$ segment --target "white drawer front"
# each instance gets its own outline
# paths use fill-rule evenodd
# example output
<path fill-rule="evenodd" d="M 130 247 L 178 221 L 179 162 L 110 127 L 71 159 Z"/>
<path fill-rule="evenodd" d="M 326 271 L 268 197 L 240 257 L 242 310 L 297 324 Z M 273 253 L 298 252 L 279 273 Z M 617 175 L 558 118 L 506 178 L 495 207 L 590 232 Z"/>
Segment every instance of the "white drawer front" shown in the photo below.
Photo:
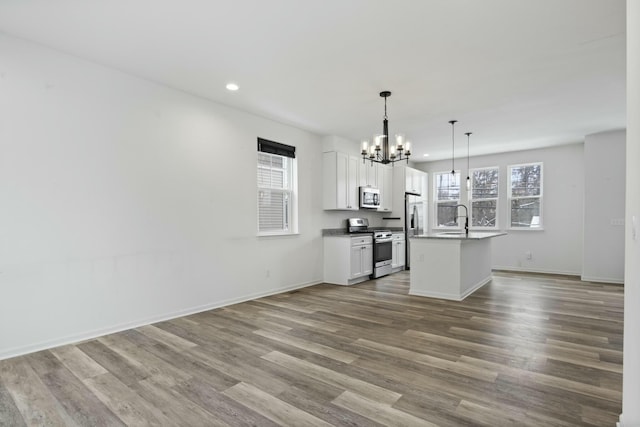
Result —
<path fill-rule="evenodd" d="M 372 244 L 373 240 L 372 236 L 360 236 L 358 237 L 353 237 L 351 238 L 351 242 L 352 246 L 354 246 Z"/>

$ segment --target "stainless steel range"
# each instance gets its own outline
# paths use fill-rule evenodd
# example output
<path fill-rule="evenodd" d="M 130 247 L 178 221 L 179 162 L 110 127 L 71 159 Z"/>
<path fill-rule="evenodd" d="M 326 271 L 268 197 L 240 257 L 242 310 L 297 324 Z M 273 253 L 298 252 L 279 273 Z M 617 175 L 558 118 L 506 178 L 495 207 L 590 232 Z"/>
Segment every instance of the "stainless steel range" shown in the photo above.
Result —
<path fill-rule="evenodd" d="M 392 270 L 392 232 L 389 230 L 376 230 L 374 233 L 374 269 L 373 278 L 381 277 L 390 274 Z"/>
<path fill-rule="evenodd" d="M 349 218 L 347 221 L 347 231 L 350 233 L 370 233 L 373 231 L 368 228 L 369 223 L 367 218 Z"/>
<path fill-rule="evenodd" d="M 385 229 L 373 229 L 369 228 L 368 219 L 364 218 L 350 218 L 347 222 L 348 226 L 347 231 L 354 234 L 358 233 L 360 234 L 365 233 L 373 235 L 373 273 L 372 278 L 378 278 L 390 274 L 392 270 L 392 231 Z"/>

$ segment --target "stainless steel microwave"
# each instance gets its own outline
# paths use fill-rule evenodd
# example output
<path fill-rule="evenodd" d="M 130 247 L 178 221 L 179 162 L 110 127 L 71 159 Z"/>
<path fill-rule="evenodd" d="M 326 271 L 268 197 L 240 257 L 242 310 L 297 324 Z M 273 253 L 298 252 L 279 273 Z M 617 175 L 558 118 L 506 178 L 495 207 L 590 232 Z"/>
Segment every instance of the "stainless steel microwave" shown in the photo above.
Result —
<path fill-rule="evenodd" d="M 360 187 L 360 208 L 377 209 L 380 205 L 380 191 L 378 188 L 370 187 L 366 187 L 362 186 L 364 187 Z"/>

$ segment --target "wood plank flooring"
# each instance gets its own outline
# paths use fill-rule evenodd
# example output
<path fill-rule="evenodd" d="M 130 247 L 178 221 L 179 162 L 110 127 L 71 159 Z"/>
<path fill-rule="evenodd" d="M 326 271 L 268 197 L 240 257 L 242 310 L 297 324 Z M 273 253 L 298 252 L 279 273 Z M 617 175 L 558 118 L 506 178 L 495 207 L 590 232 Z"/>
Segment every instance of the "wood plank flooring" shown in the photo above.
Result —
<path fill-rule="evenodd" d="M 115 426 L 119 425 L 216 426 L 234 425 L 347 426 L 497 426 L 518 425 L 541 426 L 614 426 L 621 411 L 623 308 L 623 286 L 581 282 L 569 277 L 495 272 L 492 282 L 462 302 L 408 296 L 409 276 L 404 272 L 349 287 L 324 284 L 134 329 L 71 345 L 0 361 L 0 426 Z"/>

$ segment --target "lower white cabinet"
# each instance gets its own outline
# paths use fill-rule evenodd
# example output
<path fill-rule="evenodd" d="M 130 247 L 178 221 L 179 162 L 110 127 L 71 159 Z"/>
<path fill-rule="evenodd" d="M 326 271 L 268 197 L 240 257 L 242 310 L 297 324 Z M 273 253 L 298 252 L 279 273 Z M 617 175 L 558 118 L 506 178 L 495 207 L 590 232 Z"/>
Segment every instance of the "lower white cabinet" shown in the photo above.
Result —
<path fill-rule="evenodd" d="M 405 237 L 403 233 L 394 233 L 392 243 L 392 269 L 396 269 L 399 270 L 403 269 L 406 263 L 406 254 L 405 250 L 406 246 Z"/>
<path fill-rule="evenodd" d="M 373 271 L 373 239 L 371 235 L 352 236 L 346 235 L 339 236 L 324 236 L 324 282 L 333 284 L 344 285 L 349 285 L 368 280 Z"/>
<path fill-rule="evenodd" d="M 349 279 L 354 279 L 363 276 L 367 276 L 373 274 L 373 246 L 370 236 L 366 238 L 352 238 L 350 265 L 350 275 Z M 361 243 L 367 241 L 368 238 L 368 243 Z"/>

